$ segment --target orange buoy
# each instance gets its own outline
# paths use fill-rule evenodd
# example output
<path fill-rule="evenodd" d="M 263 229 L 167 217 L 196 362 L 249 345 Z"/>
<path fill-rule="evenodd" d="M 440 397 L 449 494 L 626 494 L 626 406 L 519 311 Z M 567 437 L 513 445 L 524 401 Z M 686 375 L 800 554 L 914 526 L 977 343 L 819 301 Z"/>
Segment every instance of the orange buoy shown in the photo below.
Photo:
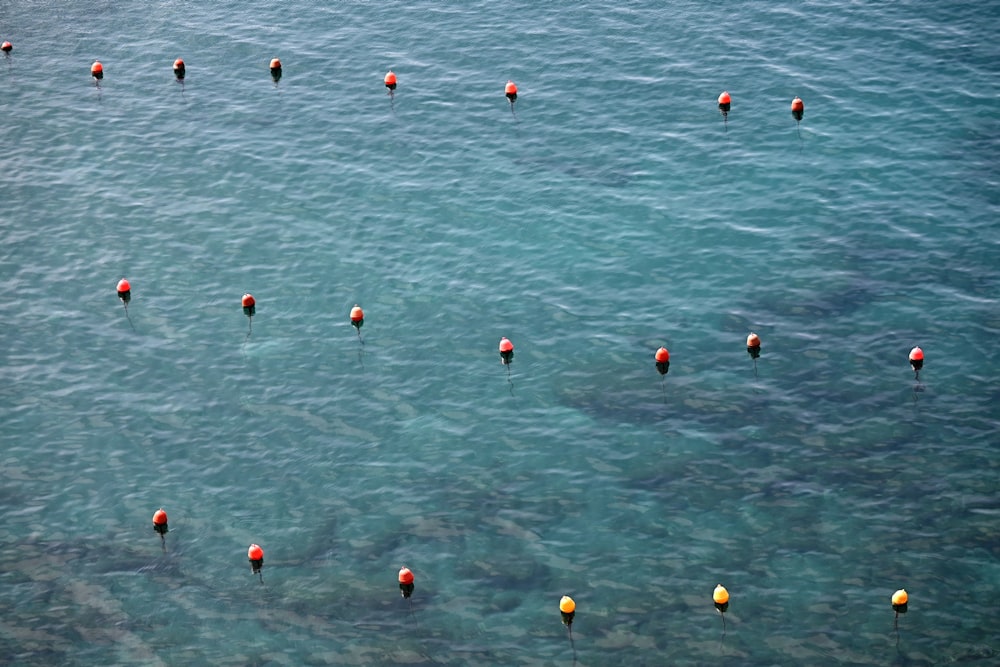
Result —
<path fill-rule="evenodd" d="M 264 556 L 263 548 L 256 544 L 251 544 L 248 550 L 248 558 L 252 573 L 260 575 L 263 566 Z"/>
<path fill-rule="evenodd" d="M 159 508 L 154 514 L 152 518 L 153 527 L 156 532 L 162 536 L 168 532 L 168 518 L 167 514 L 163 508 Z"/>
<path fill-rule="evenodd" d="M 99 61 L 95 61 L 91 67 L 91 74 L 94 79 L 99 81 L 99 80 L 103 79 L 103 65 Z"/>
<path fill-rule="evenodd" d="M 759 336 L 755 333 L 751 332 L 748 336 L 746 342 L 748 354 L 755 360 L 760 356 L 761 342 Z"/>
<path fill-rule="evenodd" d="M 666 348 L 661 346 L 656 352 L 654 358 L 655 358 L 656 368 L 661 375 L 665 375 L 668 374 L 670 362 L 669 363 L 670 356 L 669 352 Z"/>
<path fill-rule="evenodd" d="M 350 311 L 350 319 L 351 323 L 358 331 L 360 336 L 360 329 L 364 323 L 364 313 L 362 308 L 357 304 L 355 304 Z"/>
<path fill-rule="evenodd" d="M 185 77 L 186 71 L 186 67 L 184 61 L 179 58 L 174 61 L 173 66 L 173 71 L 177 80 L 182 81 Z"/>
<path fill-rule="evenodd" d="M 116 288 L 118 297 L 124 304 L 128 304 L 131 297 L 129 281 L 123 277 L 117 284 Z"/>
<path fill-rule="evenodd" d="M 725 613 L 728 609 L 730 596 L 727 589 L 719 583 L 713 591 L 713 600 L 717 609 L 721 613 Z"/>
<path fill-rule="evenodd" d="M 398 577 L 399 587 L 403 598 L 410 598 L 414 590 L 414 576 L 411 570 L 404 566 L 399 570 Z"/>
<path fill-rule="evenodd" d="M 909 354 L 909 359 L 912 369 L 916 372 L 922 369 L 924 358 L 924 353 L 920 347 L 913 347 Z"/>
<path fill-rule="evenodd" d="M 12 45 L 10 41 L 4 41 L 0 46 L 0 51 L 6 53 L 10 53 L 12 50 Z"/>
<path fill-rule="evenodd" d="M 728 115 L 731 107 L 731 96 L 727 91 L 723 91 L 720 95 L 718 99 L 718 106 L 724 118 Z"/>
<path fill-rule="evenodd" d="M 280 59 L 276 58 L 272 58 L 269 65 L 271 76 L 273 81 L 277 84 L 280 79 L 282 75 L 282 65 Z"/>
<path fill-rule="evenodd" d="M 501 363 L 508 366 L 512 361 L 514 353 L 514 346 L 510 340 L 502 336 L 499 345 L 499 352 L 501 359 Z"/>
<path fill-rule="evenodd" d="M 572 625 L 574 619 L 576 606 L 574 600 L 569 596 L 562 596 L 559 603 L 559 607 L 561 614 L 563 623 L 568 626 Z"/>
<path fill-rule="evenodd" d="M 242 297 L 241 301 L 244 312 L 246 316 L 251 317 L 255 315 L 255 299 L 250 293 L 245 293 Z"/>
<path fill-rule="evenodd" d="M 891 600 L 894 611 L 898 614 L 907 612 L 908 595 L 905 589 L 899 589 L 893 593 Z"/>
<path fill-rule="evenodd" d="M 508 80 L 505 86 L 505 95 L 512 105 L 516 101 L 517 97 L 517 86 L 512 80 Z"/>
<path fill-rule="evenodd" d="M 798 122 L 802 120 L 804 113 L 804 103 L 800 98 L 796 96 L 791 103 L 791 113 L 794 119 Z"/>
<path fill-rule="evenodd" d="M 397 86 L 397 78 L 393 71 L 389 70 L 384 78 L 384 83 L 387 89 L 391 92 L 395 90 Z"/>

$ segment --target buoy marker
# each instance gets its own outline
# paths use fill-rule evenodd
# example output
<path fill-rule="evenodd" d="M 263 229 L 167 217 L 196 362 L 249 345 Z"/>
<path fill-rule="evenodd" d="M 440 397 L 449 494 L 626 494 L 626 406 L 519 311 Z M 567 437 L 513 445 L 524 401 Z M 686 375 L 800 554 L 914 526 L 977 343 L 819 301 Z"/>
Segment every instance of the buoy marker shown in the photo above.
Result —
<path fill-rule="evenodd" d="M 390 98 L 391 105 L 394 104 L 394 92 L 397 87 L 397 76 L 391 69 L 384 75 L 384 84 L 387 89 L 387 93 Z"/>
<path fill-rule="evenodd" d="M 514 354 L 514 346 L 512 342 L 505 337 L 501 337 L 499 344 L 499 351 L 501 364 L 509 366 L 512 362 Z"/>
<path fill-rule="evenodd" d="M 3 41 L 0 45 L 0 50 L 5 54 L 10 54 L 13 47 L 11 41 Z"/>
<path fill-rule="evenodd" d="M 256 544 L 250 544 L 248 551 L 248 559 L 252 573 L 258 575 L 262 584 L 262 569 L 264 561 L 264 553 L 262 548 Z"/>
<path fill-rule="evenodd" d="M 510 108 L 512 115 L 515 111 L 514 106 L 517 99 L 517 86 L 512 80 L 508 80 L 505 86 L 505 97 L 509 100 Z"/>
<path fill-rule="evenodd" d="M 95 80 L 95 85 L 100 89 L 100 81 L 104 78 L 103 64 L 99 61 L 95 61 L 92 65 L 90 70 L 92 78 Z"/>
<path fill-rule="evenodd" d="M 255 314 L 255 304 L 256 306 L 255 298 L 249 293 L 245 293 L 242 297 L 241 301 L 243 312 L 248 318 L 249 325 L 248 327 L 247 340 L 252 333 L 252 318 Z"/>
<path fill-rule="evenodd" d="M 164 552 L 165 550 L 165 535 L 168 531 L 168 518 L 167 514 L 163 508 L 159 508 L 154 514 L 152 518 L 153 527 L 154 531 L 160 535 L 161 539 L 161 545 Z"/>
<path fill-rule="evenodd" d="M 414 574 L 407 566 L 402 566 L 398 573 L 398 580 L 401 597 L 407 600 L 410 613 L 416 623 L 416 619 L 413 613 L 412 601 L 411 597 L 414 591 Z"/>
<path fill-rule="evenodd" d="M 116 286 L 117 295 L 123 305 L 125 312 L 127 318 L 133 331 L 136 330 L 131 320 L 128 311 L 128 307 L 131 297 L 130 283 L 127 279 L 123 277 L 118 282 Z"/>
<path fill-rule="evenodd" d="M 506 367 L 507 373 L 507 377 L 511 394 L 513 396 L 513 386 L 511 376 L 510 366 L 512 362 L 514 354 L 514 345 L 510 340 L 502 336 L 499 343 L 499 347 L 500 363 Z"/>
<path fill-rule="evenodd" d="M 362 308 L 357 304 L 355 304 L 350 311 L 350 321 L 352 326 L 356 329 L 358 338 L 362 345 L 365 344 L 360 332 L 361 328 L 364 324 L 364 313 Z"/>
<path fill-rule="evenodd" d="M 412 571 L 407 567 L 404 566 L 399 569 L 398 576 L 399 587 L 402 597 L 405 599 L 409 599 L 414 591 L 414 576 Z"/>
<path fill-rule="evenodd" d="M 270 59 L 269 68 L 272 80 L 274 84 L 276 88 L 282 76 L 282 65 L 280 59 L 276 58 Z"/>
<path fill-rule="evenodd" d="M 923 350 L 919 347 L 913 347 L 909 353 L 909 361 L 912 369 L 915 375 L 915 380 L 919 381 L 919 373 L 923 366 L 924 358 Z"/>
<path fill-rule="evenodd" d="M 730 597 L 727 589 L 721 583 L 716 586 L 713 592 L 713 601 L 716 608 L 722 617 L 723 627 L 723 633 L 722 638 L 724 639 L 726 631 L 726 625 L 725 614 L 729 607 L 729 599 Z"/>
<path fill-rule="evenodd" d="M 572 624 L 574 620 L 576 607 L 575 602 L 570 596 L 562 596 L 559 603 L 559 608 L 561 615 L 562 622 L 567 628 L 568 635 L 573 653 L 574 663 L 576 662 L 576 657 L 575 644 L 572 633 Z"/>
<path fill-rule="evenodd" d="M 727 91 L 723 91 L 719 96 L 718 101 L 718 107 L 723 118 L 726 131 L 728 133 L 728 123 L 727 125 L 728 114 L 731 108 L 731 96 Z"/>
<path fill-rule="evenodd" d="M 746 340 L 747 351 L 753 362 L 755 378 L 758 377 L 757 364 L 757 359 L 759 358 L 761 349 L 761 341 L 759 336 L 755 333 L 751 332 L 748 336 Z"/>
<path fill-rule="evenodd" d="M 668 349 L 661 346 L 654 354 L 655 365 L 656 369 L 661 376 L 661 390 L 664 402 L 666 402 L 665 385 L 665 375 L 668 373 L 670 364 L 670 355 Z"/>
<path fill-rule="evenodd" d="M 183 87 L 186 74 L 186 66 L 183 59 L 177 58 L 173 64 L 173 72 L 177 82 L 179 82 Z"/>

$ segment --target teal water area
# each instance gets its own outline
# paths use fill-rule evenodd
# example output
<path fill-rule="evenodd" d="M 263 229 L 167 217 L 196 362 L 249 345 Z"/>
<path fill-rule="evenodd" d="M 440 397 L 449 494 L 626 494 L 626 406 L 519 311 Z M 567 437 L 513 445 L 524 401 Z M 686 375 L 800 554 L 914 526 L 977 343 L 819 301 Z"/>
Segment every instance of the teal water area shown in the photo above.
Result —
<path fill-rule="evenodd" d="M 993 600 L 1000 594 L 998 308 L 998 54 L 995 6 L 958 3 L 467 3 L 289 2 L 258 6 L 222 3 L 0 2 L 0 36 L 15 47 L 0 63 L 0 448 L 0 663 L 23 665 L 948 665 L 994 665 L 1000 652 Z M 578 603 L 571 643 L 557 606 L 564 594 Z M 405 564 L 416 574 L 414 597 L 401 599 L 395 573 Z M 718 582 L 732 594 L 725 627 L 711 600 Z M 895 631 L 890 595 L 901 587 L 911 600 Z M 171 517 L 163 548 L 149 522 L 159 506 Z M 262 581 L 249 572 L 248 544 L 264 547 Z M 671 351 L 670 372 L 661 379 L 652 360 L 661 344 Z M 756 369 L 743 344 L 751 330 L 764 341 Z M 258 300 L 251 333 L 239 302 L 245 291 Z M 927 355 L 918 380 L 906 360 L 915 344 Z M 516 345 L 509 370 L 498 362 L 501 335 Z M 123 275 L 133 286 L 127 314 L 114 290 Z M 366 310 L 360 339 L 347 318 L 355 302 Z M 723 89 L 733 96 L 725 122 L 715 103 Z M 513 110 L 502 93 L 508 78 L 520 87 Z M 381 82 L 389 68 L 400 78 L 392 99 Z M 187 62 L 183 87 L 170 72 L 174 58 Z M 795 95 L 806 103 L 801 124 L 788 111 Z M 88 76 L 94 59 L 105 65 L 100 88 Z M 284 65 L 277 85 L 267 71 L 272 57 Z"/>

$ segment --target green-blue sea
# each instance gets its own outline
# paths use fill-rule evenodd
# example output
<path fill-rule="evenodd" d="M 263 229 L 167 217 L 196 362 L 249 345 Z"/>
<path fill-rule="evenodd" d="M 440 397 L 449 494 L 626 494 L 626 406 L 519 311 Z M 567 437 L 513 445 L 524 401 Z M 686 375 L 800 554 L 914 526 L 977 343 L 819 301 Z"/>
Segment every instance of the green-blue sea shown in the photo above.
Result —
<path fill-rule="evenodd" d="M 942 0 L 717 2 L 329 1 L 241 2 L 0 0 L 0 101 L 0 665 L 323 665 L 656 666 L 997 665 L 1000 658 L 1000 206 L 1000 5 Z M 405 565 L 416 575 L 412 598 L 401 597 L 396 574 Z M 247 564 L 250 543 L 266 552 L 260 577 Z M 162 543 L 150 520 L 161 506 L 170 518 Z M 561 596 L 576 600 L 572 626 L 561 622 Z M 718 583 L 732 596 L 724 615 L 712 603 Z M 500 337 L 516 346 L 511 365 L 500 364 Z M 653 353 L 669 349 L 669 373 L 658 373 Z M 906 614 L 891 607 L 897 588 L 909 592 Z M 757 360 L 745 348 L 751 331 L 763 340 Z M 916 345 L 926 356 L 918 374 L 907 358 Z M 251 320 L 240 307 L 244 292 L 257 299 Z M 115 293 L 121 277 L 132 285 L 127 305 Z M 355 303 L 366 313 L 360 330 L 348 318 Z M 806 108 L 798 123 L 789 110 L 796 95 Z M 726 90 L 733 101 L 725 118 L 716 100 Z M 175 58 L 187 64 L 183 83 L 171 72 Z M 392 96 L 382 82 L 388 70 L 399 78 Z M 503 96 L 508 79 L 519 87 L 514 104 Z M 280 81 L 268 72 L 271 58 L 282 60 Z"/>

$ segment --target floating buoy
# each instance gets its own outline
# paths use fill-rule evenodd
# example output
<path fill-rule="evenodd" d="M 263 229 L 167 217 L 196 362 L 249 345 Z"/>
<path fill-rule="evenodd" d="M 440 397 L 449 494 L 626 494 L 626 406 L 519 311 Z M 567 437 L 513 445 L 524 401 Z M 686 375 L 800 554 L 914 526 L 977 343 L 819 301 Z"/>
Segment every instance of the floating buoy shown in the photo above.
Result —
<path fill-rule="evenodd" d="M 804 104 L 800 97 L 796 96 L 791 103 L 791 113 L 793 117 L 797 123 L 802 120 L 804 113 Z"/>
<path fill-rule="evenodd" d="M 10 53 L 12 50 L 12 43 L 9 41 L 4 41 L 0 46 L 0 51 L 6 53 Z"/>
<path fill-rule="evenodd" d="M 561 613 L 563 625 L 571 626 L 575 616 L 575 601 L 569 596 L 562 596 L 559 603 L 559 608 Z"/>
<path fill-rule="evenodd" d="M 505 86 L 505 95 L 512 105 L 516 101 L 517 97 L 517 86 L 512 80 L 508 80 Z"/>
<path fill-rule="evenodd" d="M 131 297 L 129 281 L 123 277 L 117 284 L 116 288 L 118 297 L 126 306 L 129 302 Z"/>
<path fill-rule="evenodd" d="M 571 643 L 571 647 L 573 651 L 574 663 L 576 663 L 576 656 L 575 645 L 572 633 L 572 625 L 575 615 L 575 611 L 576 607 L 575 602 L 570 596 L 562 596 L 559 603 L 559 607 L 563 624 L 567 627 L 568 636 Z"/>
<path fill-rule="evenodd" d="M 130 283 L 124 276 L 117 284 L 116 289 L 118 298 L 122 301 L 126 316 L 134 332 L 135 328 L 128 312 L 128 305 L 131 298 Z"/>
<path fill-rule="evenodd" d="M 163 508 L 159 508 L 153 515 L 152 520 L 153 526 L 155 531 L 162 536 L 168 532 L 168 518 L 167 514 Z"/>
<path fill-rule="evenodd" d="M 255 314 L 255 299 L 250 293 L 245 293 L 242 297 L 241 301 L 244 313 L 248 318 L 252 318 Z"/>
<path fill-rule="evenodd" d="M 397 85 L 397 78 L 393 71 L 388 71 L 384 77 L 384 85 L 388 90 L 390 94 L 396 89 Z"/>
<path fill-rule="evenodd" d="M 501 337 L 499 345 L 499 352 L 502 365 L 508 365 L 512 363 L 512 359 L 514 355 L 514 347 L 511 341 L 505 337 Z"/>
<path fill-rule="evenodd" d="M 167 514 L 163 508 L 159 508 L 153 515 L 152 520 L 154 531 L 160 535 L 161 539 L 161 546 L 165 552 L 165 535 L 168 531 L 168 519 Z"/>
<path fill-rule="evenodd" d="M 725 613 L 728 609 L 730 596 L 727 589 L 722 584 L 718 584 L 713 592 L 713 600 L 717 609 L 721 613 Z"/>
<path fill-rule="evenodd" d="M 905 589 L 899 589 L 893 593 L 891 600 L 893 609 L 898 614 L 907 613 L 908 595 Z"/>
<path fill-rule="evenodd" d="M 757 377 L 757 359 L 760 357 L 761 343 L 759 336 L 755 333 L 751 332 L 746 339 L 747 351 L 753 361 L 755 377 Z"/>
<path fill-rule="evenodd" d="M 731 96 L 727 91 L 723 91 L 718 98 L 718 109 L 726 122 L 731 106 Z"/>
<path fill-rule="evenodd" d="M 350 311 L 350 319 L 351 323 L 358 331 L 360 336 L 360 329 L 364 323 L 364 313 L 362 308 L 357 304 L 355 304 Z"/>
<path fill-rule="evenodd" d="M 102 80 L 104 75 L 103 72 L 103 65 L 99 61 L 95 61 L 92 65 L 90 71 L 93 78 L 97 81 Z"/>
<path fill-rule="evenodd" d="M 399 586 L 402 598 L 410 598 L 414 590 L 414 576 L 411 570 L 404 566 L 399 570 L 398 577 Z"/>
<path fill-rule="evenodd" d="M 173 72 L 175 76 L 178 81 L 183 81 L 185 77 L 186 71 L 186 67 L 184 61 L 179 58 L 174 61 L 173 66 Z"/>
<path fill-rule="evenodd" d="M 255 314 L 255 299 L 250 293 L 245 293 L 242 297 L 241 301 L 244 314 L 248 317 L 248 331 L 246 339 L 244 341 L 244 347 L 252 332 L 252 319 Z"/>
<path fill-rule="evenodd" d="M 668 374 L 670 362 L 669 363 L 670 356 L 669 352 L 666 348 L 661 346 L 654 355 L 656 368 L 661 375 L 665 375 Z"/>
<path fill-rule="evenodd" d="M 913 347 L 909 354 L 909 359 L 911 367 L 915 372 L 919 372 L 922 368 L 924 360 L 924 353 L 920 347 Z"/>
<path fill-rule="evenodd" d="M 509 102 L 511 113 L 514 114 L 514 106 L 517 99 L 517 87 L 512 80 L 508 80 L 505 86 L 505 95 Z"/>
<path fill-rule="evenodd" d="M 274 83 L 277 84 L 281 78 L 282 74 L 282 67 L 280 59 L 276 58 L 271 59 L 269 67 L 271 76 Z"/>
<path fill-rule="evenodd" d="M 252 574 L 259 574 L 262 584 L 262 570 L 264 559 L 264 553 L 262 548 L 256 544 L 251 544 L 248 550 L 248 558 Z"/>

